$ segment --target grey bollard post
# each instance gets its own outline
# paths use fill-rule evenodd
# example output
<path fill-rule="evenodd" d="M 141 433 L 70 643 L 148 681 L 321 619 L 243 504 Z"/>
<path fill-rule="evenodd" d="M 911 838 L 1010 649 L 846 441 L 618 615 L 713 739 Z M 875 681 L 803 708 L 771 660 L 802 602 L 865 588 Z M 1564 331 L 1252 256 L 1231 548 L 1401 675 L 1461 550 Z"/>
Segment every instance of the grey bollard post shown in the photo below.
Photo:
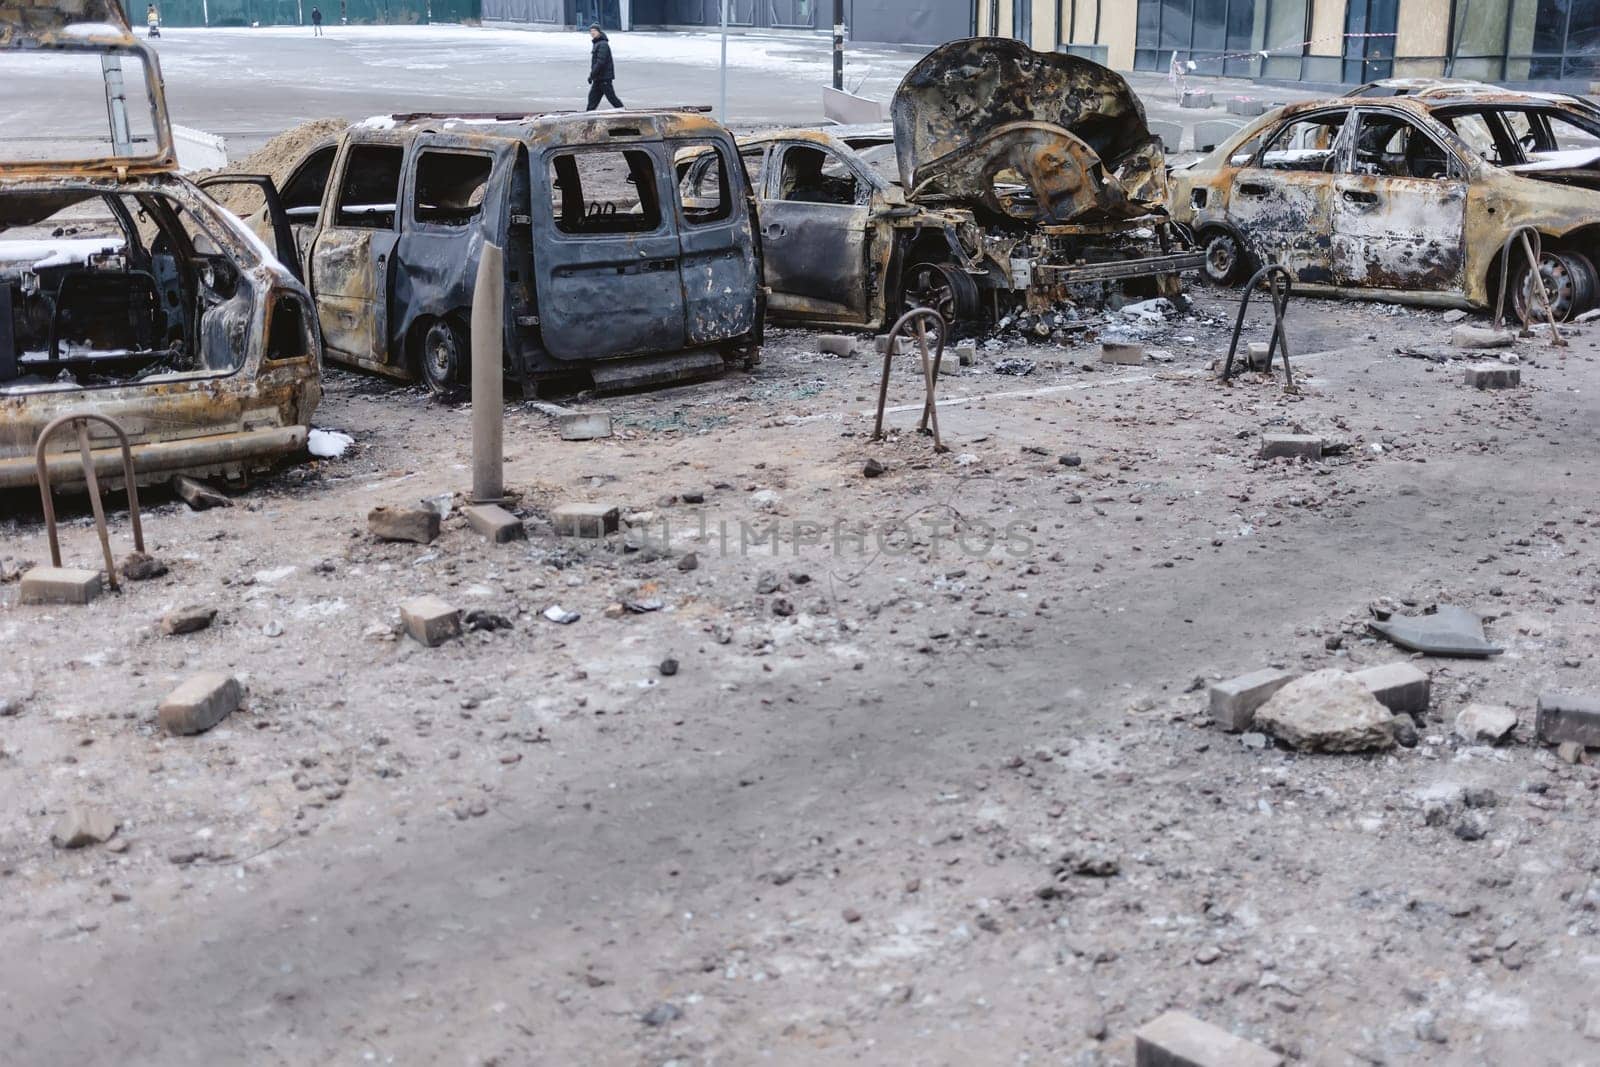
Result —
<path fill-rule="evenodd" d="M 471 359 L 473 467 L 472 499 L 476 503 L 498 503 L 504 499 L 503 444 L 503 321 L 504 265 L 503 250 L 486 242 L 482 248 L 471 313 Z"/>

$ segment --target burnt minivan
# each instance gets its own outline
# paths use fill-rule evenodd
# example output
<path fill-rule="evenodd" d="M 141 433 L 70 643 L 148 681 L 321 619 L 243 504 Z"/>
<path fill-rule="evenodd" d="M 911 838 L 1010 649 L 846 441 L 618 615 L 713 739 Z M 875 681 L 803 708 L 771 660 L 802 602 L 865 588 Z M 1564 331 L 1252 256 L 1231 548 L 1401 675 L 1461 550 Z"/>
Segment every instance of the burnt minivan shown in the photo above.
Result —
<path fill-rule="evenodd" d="M 133 37 L 117 0 L 76 0 L 59 4 L 9 5 L 0 11 L 0 489 L 35 484 L 34 447 L 44 426 L 63 414 L 88 411 L 114 419 L 129 435 L 137 477 L 143 482 L 179 472 L 236 478 L 304 449 L 310 418 L 320 398 L 319 338 L 309 294 L 260 239 L 178 171 L 156 55 Z M 120 480 L 120 454 L 110 430 L 95 424 L 90 430 L 97 474 Z M 82 482 L 75 441 L 64 434 L 47 458 L 53 481 Z M 30 101 L 49 95 L 53 122 L 42 130 Z"/>
<path fill-rule="evenodd" d="M 306 153 L 282 184 L 278 196 L 294 234 L 295 256 L 316 304 L 328 359 L 407 381 L 422 380 L 440 397 L 463 392 L 470 377 L 470 311 L 482 247 L 491 242 L 505 250 L 504 347 L 507 376 L 533 391 L 542 380 L 584 375 L 602 390 L 663 383 L 718 370 L 730 359 L 751 363 L 758 357 L 765 305 L 753 195 L 733 139 L 720 124 L 693 110 L 528 115 L 395 115 L 367 119 Z M 709 154 L 716 162 L 714 178 L 689 190 L 679 186 L 673 160 L 685 151 Z"/>

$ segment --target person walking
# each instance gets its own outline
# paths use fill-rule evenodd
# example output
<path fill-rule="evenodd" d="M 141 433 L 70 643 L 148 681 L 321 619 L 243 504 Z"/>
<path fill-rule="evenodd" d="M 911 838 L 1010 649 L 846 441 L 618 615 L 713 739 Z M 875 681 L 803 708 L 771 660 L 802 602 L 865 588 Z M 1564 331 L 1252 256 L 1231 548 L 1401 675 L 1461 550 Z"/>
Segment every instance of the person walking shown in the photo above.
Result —
<path fill-rule="evenodd" d="M 311 11 L 311 20 L 313 27 L 315 37 L 323 36 L 322 23 L 323 25 L 323 17 L 319 7 L 314 6 Z"/>
<path fill-rule="evenodd" d="M 147 8 L 146 18 L 148 35 L 149 38 L 160 38 L 160 17 L 157 9 L 154 3 L 150 3 Z"/>
<path fill-rule="evenodd" d="M 588 27 L 592 42 L 591 67 L 588 80 L 590 87 L 586 111 L 597 110 L 602 98 L 608 100 L 614 108 L 624 107 L 614 90 L 615 68 L 608 37 L 597 22 Z"/>

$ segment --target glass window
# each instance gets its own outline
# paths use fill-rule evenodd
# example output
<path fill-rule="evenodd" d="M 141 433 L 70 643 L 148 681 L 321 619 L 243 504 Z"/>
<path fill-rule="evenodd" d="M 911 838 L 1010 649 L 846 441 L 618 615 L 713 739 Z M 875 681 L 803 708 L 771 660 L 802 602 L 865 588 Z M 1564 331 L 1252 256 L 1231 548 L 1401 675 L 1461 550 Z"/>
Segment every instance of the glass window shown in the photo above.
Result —
<path fill-rule="evenodd" d="M 678 185 L 680 203 L 686 223 L 692 226 L 703 225 L 728 220 L 733 213 L 733 199 L 730 187 L 727 158 L 718 146 L 705 145 L 690 150 L 696 152 Z"/>
<path fill-rule="evenodd" d="M 403 157 L 402 147 L 391 145 L 366 144 L 353 146 L 350 150 L 345 165 L 336 213 L 336 225 L 342 227 L 380 229 L 394 229 Z"/>
<path fill-rule="evenodd" d="M 833 153 L 807 146 L 793 145 L 784 150 L 779 199 L 787 201 L 847 205 L 857 203 L 858 185 L 854 174 L 843 161 Z"/>
<path fill-rule="evenodd" d="M 487 155 L 428 150 L 418 153 L 415 172 L 413 216 L 417 222 L 446 226 L 465 226 L 477 219 L 482 212 L 493 160 Z"/>
<path fill-rule="evenodd" d="M 1333 171 L 1337 140 L 1346 118 L 1347 112 L 1340 111 L 1301 118 L 1287 123 L 1274 135 L 1261 154 L 1259 165 L 1267 169 L 1290 171 Z"/>
<path fill-rule="evenodd" d="M 661 226 L 662 217 L 654 161 L 646 150 L 596 150 L 562 153 L 552 156 L 549 163 L 553 213 L 560 232 L 575 235 L 600 235 L 653 232 Z"/>

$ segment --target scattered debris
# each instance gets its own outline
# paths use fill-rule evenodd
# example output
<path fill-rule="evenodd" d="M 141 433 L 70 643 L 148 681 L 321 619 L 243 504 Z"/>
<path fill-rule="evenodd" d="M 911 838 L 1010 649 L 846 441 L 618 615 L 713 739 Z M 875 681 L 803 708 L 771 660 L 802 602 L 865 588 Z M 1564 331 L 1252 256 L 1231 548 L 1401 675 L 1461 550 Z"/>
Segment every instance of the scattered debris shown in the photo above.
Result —
<path fill-rule="evenodd" d="M 441 529 L 441 512 L 434 507 L 398 507 L 378 506 L 368 512 L 367 523 L 369 532 L 381 540 L 429 544 L 439 536 Z"/>
<path fill-rule="evenodd" d="M 1469 705 L 1458 714 L 1454 723 L 1454 731 L 1458 737 L 1470 743 L 1497 744 L 1509 736 L 1518 724 L 1518 715 L 1509 707 L 1479 703 Z"/>
<path fill-rule="evenodd" d="M 135 552 L 129 554 L 120 565 L 119 570 L 122 576 L 131 581 L 146 581 L 164 576 L 169 573 L 169 568 L 164 562 L 145 553 Z"/>
<path fill-rule="evenodd" d="M 162 617 L 159 624 L 161 633 L 168 636 L 186 635 L 204 630 L 211 626 L 218 613 L 216 608 L 207 606 L 188 606 L 170 612 Z"/>
<path fill-rule="evenodd" d="M 562 625 L 569 625 L 578 621 L 581 617 L 580 613 L 566 610 L 560 604 L 549 606 L 543 613 L 543 617 L 554 623 Z"/>
<path fill-rule="evenodd" d="M 1490 643 L 1485 636 L 1481 617 L 1471 611 L 1451 605 L 1440 605 L 1434 613 L 1411 617 L 1394 615 L 1388 619 L 1370 622 L 1369 627 L 1402 648 L 1431 655 L 1479 658 L 1501 654 L 1503 649 Z"/>
<path fill-rule="evenodd" d="M 675 658 L 669 657 L 662 660 L 659 666 L 659 671 L 661 675 L 669 677 L 674 676 L 679 672 L 679 661 Z"/>
<path fill-rule="evenodd" d="M 560 439 L 567 441 L 585 441 L 608 438 L 613 434 L 612 418 L 610 412 L 600 411 L 598 412 L 570 412 L 559 415 L 557 420 Z"/>
<path fill-rule="evenodd" d="M 1135 1031 L 1135 1067 L 1282 1067 L 1283 1057 L 1192 1016 L 1178 1011 L 1168 1011 Z"/>
<path fill-rule="evenodd" d="M 514 624 L 507 616 L 484 609 L 469 609 L 462 618 L 465 632 L 491 632 L 514 629 Z"/>
<path fill-rule="evenodd" d="M 685 553 L 678 561 L 677 569 L 682 572 L 690 572 L 699 568 L 699 561 L 697 553 L 693 552 Z"/>
<path fill-rule="evenodd" d="M 1320 460 L 1324 452 L 1324 440 L 1321 436 L 1301 434 L 1263 434 L 1260 455 L 1264 459 L 1287 458 L 1314 461 Z"/>
<path fill-rule="evenodd" d="M 311 429 L 307 436 L 307 451 L 313 456 L 319 458 L 333 459 L 342 457 L 355 442 L 352 436 L 343 432 L 318 429 Z"/>
<path fill-rule="evenodd" d="M 876 478 L 885 473 L 886 469 L 884 465 L 875 458 L 869 458 L 864 462 L 862 473 L 865 478 Z"/>
<path fill-rule="evenodd" d="M 1455 348 L 1475 350 L 1505 348 L 1512 347 L 1515 343 L 1515 334 L 1509 330 L 1499 330 L 1471 325 L 1458 325 L 1451 331 L 1450 342 Z"/>
<path fill-rule="evenodd" d="M 1023 376 L 1033 373 L 1036 368 L 1036 364 L 1034 360 L 1021 357 L 1007 357 L 995 361 L 992 368 L 996 374 L 1015 376 Z"/>
<path fill-rule="evenodd" d="M 683 1014 L 682 1010 L 670 1002 L 661 1002 L 656 1004 L 642 1014 L 640 1018 L 645 1025 L 652 1027 L 661 1027 L 682 1018 Z"/>
<path fill-rule="evenodd" d="M 195 735 L 209 730 L 238 709 L 242 700 L 243 688 L 235 677 L 220 672 L 203 672 L 189 678 L 170 693 L 157 707 L 160 723 L 169 733 L 177 735 Z"/>
<path fill-rule="evenodd" d="M 1144 345 L 1137 343 L 1129 343 L 1106 341 L 1101 345 L 1101 362 L 1120 365 L 1138 365 L 1144 363 L 1146 357 Z"/>
<path fill-rule="evenodd" d="M 110 840 L 115 834 L 120 824 L 114 815 L 100 809 L 77 806 L 70 809 L 59 818 L 51 832 L 51 841 L 57 847 L 64 849 L 78 849 Z"/>
<path fill-rule="evenodd" d="M 1320 670 L 1287 683 L 1256 710 L 1255 726 L 1293 747 L 1304 750 L 1341 753 L 1385 749 L 1393 746 L 1392 713 L 1374 698 L 1364 685 L 1345 672 L 1336 670 Z"/>

